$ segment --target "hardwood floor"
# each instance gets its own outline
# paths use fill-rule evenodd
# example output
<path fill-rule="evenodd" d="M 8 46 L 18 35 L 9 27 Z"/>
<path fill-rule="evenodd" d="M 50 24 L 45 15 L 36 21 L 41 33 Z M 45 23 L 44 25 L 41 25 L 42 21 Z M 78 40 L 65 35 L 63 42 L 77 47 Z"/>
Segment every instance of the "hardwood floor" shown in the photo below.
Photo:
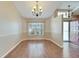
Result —
<path fill-rule="evenodd" d="M 71 43 L 66 42 L 64 43 L 63 44 L 63 57 L 70 58 L 79 58 L 79 46 L 74 44 L 70 42 Z"/>
<path fill-rule="evenodd" d="M 30 40 L 26 41 L 26 40 L 22 42 L 21 41 L 20 45 L 17 46 L 12 52 L 8 54 L 5 58 L 63 58 L 61 57 L 68 58 L 79 58 L 79 46 L 77 46 L 71 43 L 64 43 L 63 47 L 64 45 L 63 49 L 57 46 L 53 43 L 51 41 L 45 40 L 32 40 L 34 41 Z"/>
<path fill-rule="evenodd" d="M 20 44 L 20 45 L 16 47 L 13 51 L 6 56 L 6 58 L 57 58 L 62 57 L 62 51 L 63 53 L 62 48 L 59 47 L 54 44 L 50 41 L 46 40 L 37 40 L 33 41 L 35 40 L 31 41 L 33 40 L 27 40 L 29 41 L 24 41 L 21 43 Z"/>

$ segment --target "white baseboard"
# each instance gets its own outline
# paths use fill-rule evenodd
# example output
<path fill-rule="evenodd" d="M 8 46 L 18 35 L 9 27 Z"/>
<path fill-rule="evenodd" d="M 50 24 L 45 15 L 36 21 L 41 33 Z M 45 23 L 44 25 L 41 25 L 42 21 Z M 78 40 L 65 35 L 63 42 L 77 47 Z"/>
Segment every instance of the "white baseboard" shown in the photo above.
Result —
<path fill-rule="evenodd" d="M 57 43 L 53 40 L 52 40 L 49 38 L 37 38 L 39 40 L 48 40 L 52 42 L 61 48 L 63 48 L 63 44 L 62 46 Z M 36 40 L 36 38 L 27 38 L 29 39 L 23 39 L 26 40 Z"/>
<path fill-rule="evenodd" d="M 55 44 L 61 48 L 63 48 L 63 44 L 62 46 L 57 43 L 53 40 L 47 38 L 46 40 L 48 40 Z"/>
<path fill-rule="evenodd" d="M 10 52 L 20 44 L 23 40 L 21 40 L 10 49 L 2 56 L 0 57 L 2 58 L 6 57 Z"/>
<path fill-rule="evenodd" d="M 61 48 L 63 48 L 63 44 L 62 46 L 55 42 L 56 41 L 50 40 L 52 42 Z"/>
<path fill-rule="evenodd" d="M 10 49 L 9 50 L 9 51 L 2 56 L 0 57 L 3 58 L 8 55 L 11 51 L 19 45 L 22 41 L 27 40 L 37 40 L 34 38 L 31 39 L 29 37 L 29 39 L 26 39 L 21 40 Z M 48 40 L 52 42 L 61 48 L 62 48 L 64 47 L 60 45 L 54 41 L 48 38 L 37 38 L 40 40 L 44 39 L 42 40 Z"/>
<path fill-rule="evenodd" d="M 29 38 L 25 39 L 22 40 L 35 40 L 37 39 L 40 40 L 45 40 L 47 38 Z"/>

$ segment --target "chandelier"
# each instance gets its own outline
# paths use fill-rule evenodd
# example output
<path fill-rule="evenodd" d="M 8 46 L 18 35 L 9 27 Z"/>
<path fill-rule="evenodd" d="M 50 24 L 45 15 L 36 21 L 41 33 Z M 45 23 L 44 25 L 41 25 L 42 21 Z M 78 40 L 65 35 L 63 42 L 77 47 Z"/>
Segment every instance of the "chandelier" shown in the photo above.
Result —
<path fill-rule="evenodd" d="M 33 6 L 32 10 L 32 14 L 37 17 L 40 16 L 41 16 L 43 9 L 42 11 L 42 7 L 38 4 L 38 1 L 36 1 L 36 5 L 34 6 Z"/>
<path fill-rule="evenodd" d="M 71 18 L 71 12 L 70 5 L 68 5 L 68 18 Z"/>
<path fill-rule="evenodd" d="M 73 15 L 73 9 L 71 9 L 71 5 L 68 5 L 68 18 L 70 18 L 71 19 Z"/>

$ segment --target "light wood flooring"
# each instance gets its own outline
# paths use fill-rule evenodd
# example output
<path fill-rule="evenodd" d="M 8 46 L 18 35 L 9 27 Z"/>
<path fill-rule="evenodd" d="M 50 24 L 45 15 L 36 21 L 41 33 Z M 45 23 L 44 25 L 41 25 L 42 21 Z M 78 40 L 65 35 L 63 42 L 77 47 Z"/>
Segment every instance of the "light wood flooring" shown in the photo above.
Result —
<path fill-rule="evenodd" d="M 75 58 L 78 58 L 79 56 L 79 47 L 74 45 L 71 43 L 64 43 L 63 47 L 64 45 L 64 48 L 61 48 L 56 45 L 50 41 L 46 40 L 26 40 L 22 42 L 13 50 L 13 51 L 8 54 L 5 58 L 63 58 L 61 57 L 69 58 L 67 57 L 71 58 L 69 57 L 73 58 L 71 57 Z"/>

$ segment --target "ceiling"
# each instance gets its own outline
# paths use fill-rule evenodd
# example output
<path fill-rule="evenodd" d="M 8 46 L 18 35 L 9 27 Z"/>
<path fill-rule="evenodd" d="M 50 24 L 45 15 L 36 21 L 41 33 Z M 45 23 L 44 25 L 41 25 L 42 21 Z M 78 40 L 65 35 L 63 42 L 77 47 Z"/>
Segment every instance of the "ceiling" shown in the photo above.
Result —
<path fill-rule="evenodd" d="M 67 9 L 68 7 L 66 6 L 71 5 L 71 9 L 73 9 L 73 11 L 75 12 L 75 15 L 76 13 L 79 14 L 79 8 L 78 7 L 79 7 L 79 2 L 77 2 L 77 1 L 75 2 L 75 1 L 73 1 L 71 2 L 71 1 L 39 1 L 39 5 L 41 5 L 43 9 L 43 12 L 42 15 L 37 18 L 47 18 L 50 17 L 54 15 L 54 12 L 56 9 Z M 21 15 L 21 16 L 23 16 L 24 18 L 35 18 L 35 16 L 33 16 L 33 14 L 32 14 L 32 7 L 35 5 L 35 1 L 15 1 L 13 3 Z M 78 10 L 77 9 L 78 9 Z M 77 10 L 77 11 L 76 10 Z M 75 12 L 76 11 L 76 12 Z"/>

